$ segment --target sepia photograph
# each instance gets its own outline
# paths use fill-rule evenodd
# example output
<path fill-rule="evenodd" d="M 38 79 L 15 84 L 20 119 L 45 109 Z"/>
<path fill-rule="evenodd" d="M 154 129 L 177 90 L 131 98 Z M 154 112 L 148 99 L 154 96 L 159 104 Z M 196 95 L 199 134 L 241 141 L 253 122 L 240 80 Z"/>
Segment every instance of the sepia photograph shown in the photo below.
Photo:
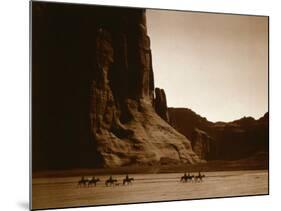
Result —
<path fill-rule="evenodd" d="M 30 205 L 32 210 L 58 208 L 110 205 L 248 196 L 269 195 L 269 16 L 158 9 L 31 1 L 30 5 L 31 79 L 31 170 L 31 194 Z"/>

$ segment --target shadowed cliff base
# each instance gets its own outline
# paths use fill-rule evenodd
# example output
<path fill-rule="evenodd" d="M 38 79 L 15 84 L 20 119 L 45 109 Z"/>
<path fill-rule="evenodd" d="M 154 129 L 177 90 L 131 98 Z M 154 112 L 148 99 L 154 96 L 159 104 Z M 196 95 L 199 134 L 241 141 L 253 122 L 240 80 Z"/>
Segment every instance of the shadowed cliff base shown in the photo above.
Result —
<path fill-rule="evenodd" d="M 32 2 L 32 108 L 32 163 L 33 170 L 49 170 L 79 168 L 128 166 L 133 164 L 146 165 L 154 165 L 161 162 L 194 164 L 204 162 L 193 151 L 189 140 L 172 127 L 155 112 L 155 106 L 166 100 L 162 91 L 158 96 L 158 88 L 154 98 L 154 84 L 152 64 L 152 55 L 150 47 L 150 39 L 147 34 L 145 10 L 141 9 L 60 4 Z"/>
<path fill-rule="evenodd" d="M 39 2 L 32 2 L 32 147 L 32 172 L 47 172 L 76 169 L 75 172 L 82 171 L 78 169 L 96 169 L 107 168 L 104 172 L 155 172 L 168 171 L 183 171 L 187 168 L 194 169 L 214 170 L 239 169 L 267 169 L 268 153 L 268 113 L 257 121 L 250 117 L 227 123 L 219 122 L 215 123 L 210 122 L 188 109 L 178 108 L 168 108 L 166 95 L 163 89 L 154 87 L 154 80 L 152 64 L 152 52 L 146 24 L 146 14 L 144 9 L 59 4 Z M 255 155 L 264 154 L 256 160 Z"/>
<path fill-rule="evenodd" d="M 75 169 L 51 171 L 39 171 L 32 174 L 33 178 L 56 177 L 66 177 L 86 175 L 93 175 L 128 174 L 132 174 L 139 173 L 143 174 L 166 173 L 173 173 L 192 172 L 196 172 L 200 171 L 204 172 L 215 171 L 229 171 L 252 170 L 268 170 L 268 153 L 264 152 L 264 153 L 260 152 L 246 159 L 243 159 L 232 161 L 219 160 L 209 161 L 205 163 L 189 165 L 183 164 L 170 164 L 168 165 L 164 163 L 156 165 L 151 166 L 147 165 L 142 166 L 138 165 L 131 165 L 126 167 L 104 168 L 79 169 Z"/>

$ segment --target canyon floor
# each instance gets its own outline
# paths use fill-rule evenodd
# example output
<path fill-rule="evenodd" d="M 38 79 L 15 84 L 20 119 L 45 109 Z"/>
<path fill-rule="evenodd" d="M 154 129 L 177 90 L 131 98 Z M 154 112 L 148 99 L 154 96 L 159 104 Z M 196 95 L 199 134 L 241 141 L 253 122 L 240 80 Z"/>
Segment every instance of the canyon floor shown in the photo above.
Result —
<path fill-rule="evenodd" d="M 96 205 L 117 204 L 158 201 L 177 200 L 234 196 L 259 195 L 268 194 L 268 170 L 248 170 L 246 171 L 227 171 L 203 172 L 206 176 L 203 182 L 199 183 L 190 182 L 186 183 L 179 182 L 183 173 L 168 173 L 146 174 L 130 174 L 129 176 L 135 179 L 131 185 L 110 187 L 105 187 L 105 181 L 109 175 L 99 175 L 101 182 L 97 183 L 97 187 L 78 187 L 78 182 L 81 178 L 76 176 L 70 177 L 65 177 L 33 178 L 32 185 L 32 209 L 57 208 Z M 117 179 L 120 184 L 123 179 L 125 174 L 112 176 Z"/>

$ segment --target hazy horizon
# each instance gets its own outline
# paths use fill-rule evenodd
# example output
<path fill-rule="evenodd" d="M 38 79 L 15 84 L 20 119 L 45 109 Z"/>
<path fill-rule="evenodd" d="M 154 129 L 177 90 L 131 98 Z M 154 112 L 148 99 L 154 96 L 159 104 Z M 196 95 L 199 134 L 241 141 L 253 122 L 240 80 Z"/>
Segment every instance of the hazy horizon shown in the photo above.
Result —
<path fill-rule="evenodd" d="M 161 10 L 147 10 L 147 20 L 148 34 L 151 39 L 152 59 L 155 82 L 155 86 L 165 89 L 168 107 L 183 107 L 191 109 L 198 114 L 205 117 L 211 121 L 231 121 L 246 116 L 251 116 L 257 119 L 264 115 L 268 110 L 268 18 L 261 16 L 246 16 L 188 12 L 171 11 Z"/>

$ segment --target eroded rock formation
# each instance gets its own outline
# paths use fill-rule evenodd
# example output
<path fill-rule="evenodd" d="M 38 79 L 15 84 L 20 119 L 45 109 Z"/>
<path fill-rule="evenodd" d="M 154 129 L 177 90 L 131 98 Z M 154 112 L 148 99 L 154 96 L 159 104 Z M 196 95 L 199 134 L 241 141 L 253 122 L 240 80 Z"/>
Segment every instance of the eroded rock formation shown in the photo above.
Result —
<path fill-rule="evenodd" d="M 251 117 L 246 117 L 230 122 L 211 122 L 197 114 L 191 110 L 186 108 L 169 108 L 170 124 L 180 132 L 185 135 L 188 139 L 192 141 L 193 150 L 200 156 L 198 157 L 208 160 L 232 160 L 250 157 L 257 153 L 268 153 L 269 130 L 268 125 L 268 112 L 262 117 L 256 120 Z"/>
<path fill-rule="evenodd" d="M 145 14 L 145 10 L 137 10 L 129 16 L 124 18 L 131 21 L 123 26 L 124 31 L 113 32 L 106 28 L 99 28 L 96 39 L 97 65 L 97 77 L 93 81 L 92 92 L 91 119 L 94 137 L 97 144 L 97 151 L 99 152 L 105 166 L 120 166 L 134 164 L 151 164 L 159 162 L 163 159 L 169 159 L 178 162 L 195 163 L 199 161 L 197 157 L 192 151 L 189 141 L 167 124 L 154 112 L 152 104 L 154 87 L 151 60 L 150 40 L 147 35 Z M 123 93 L 117 86 L 122 83 L 129 91 L 129 93 Z M 128 75 L 120 80 L 114 76 L 110 78 L 110 74 L 121 76 L 124 72 Z M 114 40 L 122 41 L 118 46 L 114 45 Z M 159 101 L 159 96 L 156 91 L 155 103 Z M 165 97 L 161 91 L 161 97 Z"/>
<path fill-rule="evenodd" d="M 141 9 L 118 8 L 76 5 L 57 4 L 38 2 L 32 5 L 33 15 L 33 49 L 33 59 L 32 63 L 33 71 L 33 91 L 32 95 L 33 105 L 33 167 L 45 169 L 59 168 L 90 167 L 98 166 L 111 167 L 138 164 L 142 165 L 158 163 L 164 160 L 169 162 L 194 164 L 201 161 L 197 155 L 193 152 L 190 141 L 167 123 L 156 113 L 153 105 L 154 97 L 154 83 L 152 65 L 152 56 L 150 46 L 150 40 L 147 34 L 145 10 Z M 161 95 L 156 95 L 155 101 L 161 104 L 166 101 L 165 96 L 161 91 Z M 168 121 L 168 116 L 164 116 L 164 120 Z"/>
<path fill-rule="evenodd" d="M 205 159 L 209 156 L 211 148 L 211 137 L 205 132 L 199 129 L 195 128 L 193 132 L 191 141 L 193 150 L 201 159 Z"/>
<path fill-rule="evenodd" d="M 164 90 L 159 88 L 155 88 L 155 95 L 154 106 L 157 114 L 163 119 L 167 122 L 169 122 L 169 117 L 167 105 L 166 95 Z"/>

